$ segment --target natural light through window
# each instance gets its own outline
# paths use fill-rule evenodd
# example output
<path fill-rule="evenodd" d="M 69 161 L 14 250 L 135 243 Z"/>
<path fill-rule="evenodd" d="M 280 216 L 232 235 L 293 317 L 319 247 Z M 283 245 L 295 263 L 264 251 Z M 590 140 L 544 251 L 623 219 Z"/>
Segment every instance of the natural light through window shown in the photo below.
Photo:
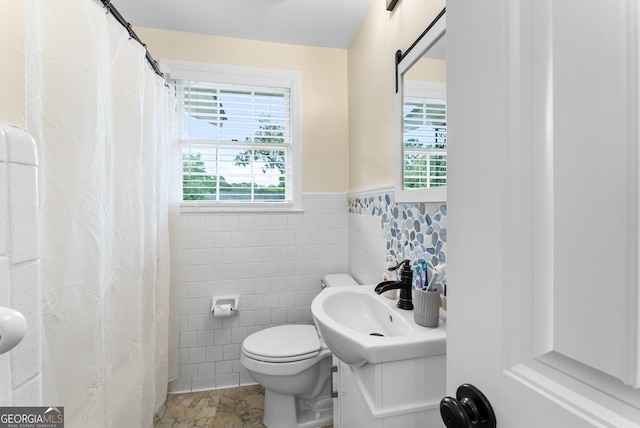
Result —
<path fill-rule="evenodd" d="M 291 79 L 275 78 L 275 85 L 270 83 L 270 79 L 258 76 L 255 80 L 260 84 L 245 83 L 252 77 L 240 74 L 241 79 L 231 73 L 220 73 L 222 81 L 217 81 L 214 72 L 209 80 L 175 80 L 179 111 L 182 176 L 182 204 L 204 206 L 240 205 L 293 207 L 295 196 L 294 187 L 296 183 L 294 174 L 296 135 L 295 89 L 286 83 Z"/>
<path fill-rule="evenodd" d="M 405 96 L 403 114 L 404 174 L 403 189 L 413 189 L 446 186 L 447 163 L 446 142 L 446 102 L 442 100 Z"/>
<path fill-rule="evenodd" d="M 291 146 L 289 128 L 289 91 L 285 88 L 258 88 L 187 81 L 177 82 L 182 105 L 184 122 L 182 140 L 183 182 L 183 200 L 267 202 L 287 201 L 286 191 L 287 163 Z"/>

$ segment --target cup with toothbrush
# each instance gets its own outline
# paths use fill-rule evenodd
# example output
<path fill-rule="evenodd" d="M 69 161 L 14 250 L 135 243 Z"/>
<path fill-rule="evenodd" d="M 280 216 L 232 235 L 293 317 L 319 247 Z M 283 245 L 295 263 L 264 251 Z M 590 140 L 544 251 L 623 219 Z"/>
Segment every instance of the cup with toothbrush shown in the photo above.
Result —
<path fill-rule="evenodd" d="M 440 316 L 439 310 L 441 301 L 440 295 L 442 286 L 438 287 L 439 282 L 444 278 L 445 274 L 446 264 L 443 264 L 434 269 L 430 279 L 428 280 L 427 269 L 424 269 L 424 281 L 422 278 L 421 271 L 417 284 L 418 288 L 415 290 L 414 303 L 414 321 L 419 325 L 427 327 L 438 327 Z"/>

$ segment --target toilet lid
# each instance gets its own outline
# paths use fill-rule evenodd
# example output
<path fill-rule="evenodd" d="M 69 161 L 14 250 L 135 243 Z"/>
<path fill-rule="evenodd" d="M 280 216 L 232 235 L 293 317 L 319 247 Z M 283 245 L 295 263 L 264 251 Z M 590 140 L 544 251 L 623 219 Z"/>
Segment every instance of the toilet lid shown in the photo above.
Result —
<path fill-rule="evenodd" d="M 313 357 L 319 354 L 322 348 L 322 344 L 315 328 L 313 325 L 295 324 L 297 325 L 285 325 L 268 328 L 249 335 L 243 342 L 243 350 L 247 356 L 260 360 L 276 362 L 286 362 L 297 361 Z"/>

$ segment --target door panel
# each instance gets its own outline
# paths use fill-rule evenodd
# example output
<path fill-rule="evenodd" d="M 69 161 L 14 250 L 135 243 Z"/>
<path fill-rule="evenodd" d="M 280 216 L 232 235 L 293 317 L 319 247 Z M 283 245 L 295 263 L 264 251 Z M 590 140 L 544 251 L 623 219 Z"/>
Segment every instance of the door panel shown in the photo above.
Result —
<path fill-rule="evenodd" d="M 637 186 L 632 172 L 636 170 L 634 130 L 627 112 L 635 95 L 629 86 L 626 44 L 632 42 L 625 20 L 625 1 L 589 2 L 593 19 L 576 19 L 576 12 L 585 2 L 578 0 L 556 2 L 536 2 L 533 12 L 533 28 L 534 52 L 552 61 L 546 64 L 534 56 L 534 66 L 552 68 L 547 75 L 553 82 L 537 82 L 552 90 L 545 92 L 550 99 L 534 104 L 534 116 L 552 116 L 545 125 L 553 130 L 532 141 L 534 150 L 545 150 L 536 160 L 548 155 L 541 166 L 534 162 L 534 191 L 542 192 L 541 203 L 533 207 L 535 213 L 549 211 L 550 224 L 546 225 L 553 233 L 542 238 L 534 233 L 534 257 L 545 252 L 551 252 L 551 265 L 533 265 L 552 272 L 552 278 L 543 278 L 532 287 L 550 287 L 553 307 L 552 335 L 553 351 L 632 384 L 638 361 L 631 361 L 631 349 L 637 346 L 637 330 L 631 322 L 638 308 L 628 304 L 638 284 L 633 261 L 638 259 L 635 241 L 637 218 Z M 551 26 L 551 42 L 537 48 L 535 44 L 545 39 Z M 553 185 L 538 189 L 538 176 L 553 174 L 540 180 Z M 542 88 L 533 84 L 534 95 Z"/>
<path fill-rule="evenodd" d="M 457 385 L 468 381 L 484 391 L 496 410 L 499 426 L 519 428 L 550 427 L 640 427 L 640 300 L 638 273 L 639 212 L 638 159 L 639 86 L 638 55 L 639 12 L 635 0 L 535 0 L 474 2 L 453 0 L 448 3 L 449 191 L 449 238 L 448 393 L 454 392 Z"/>

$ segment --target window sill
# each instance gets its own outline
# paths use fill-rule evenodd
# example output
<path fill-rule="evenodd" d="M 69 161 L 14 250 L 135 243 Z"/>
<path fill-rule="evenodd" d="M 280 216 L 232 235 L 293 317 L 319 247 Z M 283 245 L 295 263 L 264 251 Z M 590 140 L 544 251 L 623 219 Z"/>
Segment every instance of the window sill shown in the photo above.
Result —
<path fill-rule="evenodd" d="M 396 185 L 395 198 L 396 202 L 401 203 L 414 203 L 425 202 L 446 203 L 447 199 L 447 186 L 419 189 L 403 190 Z"/>
<path fill-rule="evenodd" d="M 180 203 L 180 213 L 283 213 L 287 214 L 300 213 L 305 213 L 301 207 L 297 207 L 292 204 L 266 203 L 215 203 L 208 202 L 196 203 L 191 202 L 189 203 Z"/>

